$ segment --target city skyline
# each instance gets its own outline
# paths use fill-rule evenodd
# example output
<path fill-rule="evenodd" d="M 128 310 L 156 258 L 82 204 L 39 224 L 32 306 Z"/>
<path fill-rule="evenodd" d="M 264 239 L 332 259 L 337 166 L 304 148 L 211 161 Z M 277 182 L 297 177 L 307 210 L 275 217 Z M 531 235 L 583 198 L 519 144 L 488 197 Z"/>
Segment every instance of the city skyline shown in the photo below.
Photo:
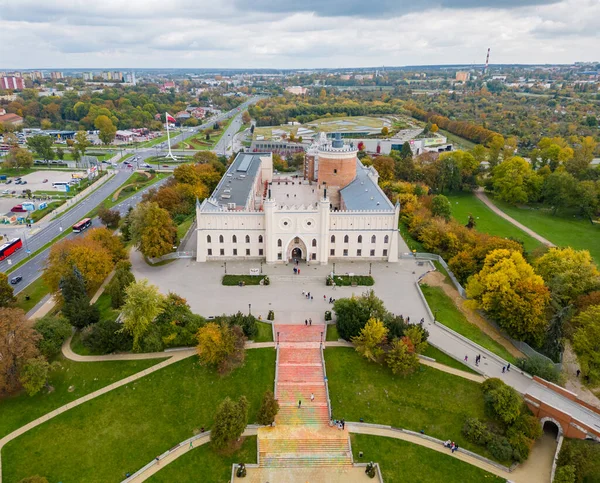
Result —
<path fill-rule="evenodd" d="M 48 4 L 35 0 L 26 0 L 17 4 L 0 0 L 0 47 L 1 69 L 99 69 L 109 66 L 114 69 L 175 68 L 239 68 L 244 69 L 275 68 L 282 69 L 357 68 L 378 66 L 483 64 L 488 46 L 492 49 L 491 64 L 568 64 L 578 61 L 596 61 L 597 54 L 591 47 L 599 37 L 600 2 L 592 0 L 530 0 L 523 2 L 508 0 L 477 2 L 471 0 L 426 2 L 417 6 L 404 1 L 367 5 L 353 1 L 306 2 L 300 5 L 277 2 L 255 2 L 251 5 L 235 0 L 215 4 L 195 3 L 184 0 L 167 2 L 113 1 L 82 6 L 61 0 Z"/>

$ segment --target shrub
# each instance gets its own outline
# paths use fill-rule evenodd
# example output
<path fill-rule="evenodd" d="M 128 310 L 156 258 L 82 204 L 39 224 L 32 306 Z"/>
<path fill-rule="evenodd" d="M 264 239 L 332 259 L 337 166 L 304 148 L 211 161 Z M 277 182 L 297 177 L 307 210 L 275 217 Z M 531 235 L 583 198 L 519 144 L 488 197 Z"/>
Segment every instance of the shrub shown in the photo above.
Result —
<path fill-rule="evenodd" d="M 343 339 L 348 340 L 358 335 L 369 319 L 373 317 L 380 320 L 384 320 L 387 315 L 383 302 L 375 296 L 373 290 L 370 290 L 358 297 L 345 298 L 336 300 L 334 304 L 333 309 L 336 314 L 336 323 L 340 335 Z"/>
<path fill-rule="evenodd" d="M 332 319 L 332 315 L 331 311 L 327 310 L 325 313 L 324 318 L 325 316 L 325 321 L 331 321 Z"/>
<path fill-rule="evenodd" d="M 263 425 L 271 425 L 274 421 L 277 414 L 279 410 L 279 405 L 277 400 L 276 400 L 272 391 L 266 391 L 265 393 L 259 410 L 257 423 Z"/>
<path fill-rule="evenodd" d="M 507 433 L 509 443 L 513 449 L 513 459 L 518 462 L 523 462 L 528 458 L 532 444 L 533 445 L 534 440 L 528 438 L 521 432 L 515 430 L 512 427 Z"/>
<path fill-rule="evenodd" d="M 274 319 L 274 312 L 273 310 L 269 310 L 267 318 L 267 320 L 269 320 L 273 321 Z"/>
<path fill-rule="evenodd" d="M 92 351 L 98 353 L 109 353 L 127 351 L 132 350 L 133 338 L 128 334 L 121 331 L 122 325 L 115 321 L 109 320 L 105 320 L 97 323 L 83 330 L 81 334 L 81 338 L 83 345 Z"/>
<path fill-rule="evenodd" d="M 510 429 L 513 430 L 518 431 L 522 433 L 528 438 L 535 440 L 541 437 L 543 433 L 542 427 L 538 419 L 534 416 L 527 414 L 521 414 L 514 423 Z"/>
<path fill-rule="evenodd" d="M 511 424 L 519 417 L 522 405 L 522 401 L 520 395 L 511 387 L 505 384 L 495 389 L 489 391 L 484 395 L 484 399 L 487 409 L 496 417 L 506 424 Z"/>
<path fill-rule="evenodd" d="M 38 342 L 38 347 L 41 353 L 48 358 L 55 356 L 61 351 L 62 343 L 72 334 L 72 328 L 67 319 L 63 317 L 47 315 L 36 322 L 34 326 L 35 330 L 43 337 Z"/>
<path fill-rule="evenodd" d="M 210 439 L 216 449 L 222 449 L 239 438 L 243 432 L 247 424 L 248 414 L 248 401 L 245 396 L 241 396 L 237 403 L 233 402 L 228 396 L 219 406 L 215 415 L 213 427 L 211 429 L 211 434 Z"/>
<path fill-rule="evenodd" d="M 494 436 L 488 428 L 486 424 L 482 421 L 476 418 L 467 418 L 463 426 L 462 431 L 463 435 L 472 443 L 484 446 L 488 444 Z"/>
<path fill-rule="evenodd" d="M 245 336 L 249 338 L 254 337 L 258 333 L 257 320 L 254 316 L 242 314 L 239 310 L 238 312 L 229 318 L 229 325 L 237 325 L 241 327 L 243 331 Z"/>
<path fill-rule="evenodd" d="M 528 358 L 521 358 L 517 360 L 517 366 L 533 376 L 537 376 L 552 382 L 557 383 L 559 380 L 560 373 L 556 368 L 554 364 L 538 354 L 533 356 Z"/>
<path fill-rule="evenodd" d="M 513 449 L 506 437 L 494 435 L 488 443 L 487 447 L 493 457 L 500 461 L 508 461 L 512 460 L 513 456 Z"/>
<path fill-rule="evenodd" d="M 557 468 L 553 482 L 554 483 L 576 483 L 576 467 L 572 465 L 566 465 Z"/>

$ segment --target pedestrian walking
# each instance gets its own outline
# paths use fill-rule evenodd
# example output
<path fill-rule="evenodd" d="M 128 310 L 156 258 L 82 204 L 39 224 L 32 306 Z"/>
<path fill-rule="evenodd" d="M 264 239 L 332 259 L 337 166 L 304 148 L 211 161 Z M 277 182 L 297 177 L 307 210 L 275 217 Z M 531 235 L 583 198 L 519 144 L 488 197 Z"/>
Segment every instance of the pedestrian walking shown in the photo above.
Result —
<path fill-rule="evenodd" d="M 507 365 L 507 370 L 509 373 L 511 365 L 509 362 Z"/>
<path fill-rule="evenodd" d="M 502 371 L 502 373 L 505 373 L 506 371 L 506 366 L 503 366 Z"/>
<path fill-rule="evenodd" d="M 336 288 L 336 284 L 334 281 L 332 284 L 333 290 L 337 289 Z"/>
<path fill-rule="evenodd" d="M 309 320 L 305 319 L 305 326 L 308 326 L 308 321 Z"/>
<path fill-rule="evenodd" d="M 311 298 L 311 301 L 315 298 L 311 295 L 310 300 Z"/>
<path fill-rule="evenodd" d="M 326 299 L 326 295 L 323 296 L 324 301 L 328 300 Z"/>
<path fill-rule="evenodd" d="M 190 441 L 190 445 L 189 448 L 192 449 L 193 447 L 193 441 Z"/>
<path fill-rule="evenodd" d="M 312 318 L 309 318 L 309 326 L 312 326 Z"/>
<path fill-rule="evenodd" d="M 301 400 L 299 400 L 298 407 L 299 410 L 301 407 Z"/>
<path fill-rule="evenodd" d="M 307 293 L 309 299 L 311 296 L 310 292 Z"/>
<path fill-rule="evenodd" d="M 341 419 L 342 429 L 346 428 L 345 427 L 345 419 L 343 418 Z"/>
<path fill-rule="evenodd" d="M 298 276 L 300 273 L 300 268 L 298 268 Z"/>
<path fill-rule="evenodd" d="M 576 377 L 579 377 L 581 372 L 580 369 L 577 369 L 576 373 Z"/>
<path fill-rule="evenodd" d="M 464 360 L 466 362 L 468 362 L 468 355 L 465 355 Z"/>
<path fill-rule="evenodd" d="M 306 296 L 306 293 L 303 289 L 302 294 L 304 296 Z"/>
<path fill-rule="evenodd" d="M 315 397 L 313 392 L 312 394 L 311 392 L 310 398 L 311 402 L 314 402 Z"/>

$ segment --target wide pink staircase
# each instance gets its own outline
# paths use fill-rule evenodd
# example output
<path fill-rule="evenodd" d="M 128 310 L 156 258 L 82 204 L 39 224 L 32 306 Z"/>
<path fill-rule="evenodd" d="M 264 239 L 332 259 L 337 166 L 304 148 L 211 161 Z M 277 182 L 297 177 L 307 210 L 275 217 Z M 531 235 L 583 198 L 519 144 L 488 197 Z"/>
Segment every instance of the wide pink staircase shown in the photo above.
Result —
<path fill-rule="evenodd" d="M 275 428 L 264 428 L 259 431 L 259 460 L 261 466 L 270 467 L 339 466 L 352 465 L 352 459 L 348 433 L 329 426 L 329 412 L 320 345 L 325 327 L 321 325 L 278 325 L 274 328 L 278 334 L 279 349 L 276 388 L 276 395 L 280 405 Z M 312 393 L 315 400 L 309 399 Z"/>

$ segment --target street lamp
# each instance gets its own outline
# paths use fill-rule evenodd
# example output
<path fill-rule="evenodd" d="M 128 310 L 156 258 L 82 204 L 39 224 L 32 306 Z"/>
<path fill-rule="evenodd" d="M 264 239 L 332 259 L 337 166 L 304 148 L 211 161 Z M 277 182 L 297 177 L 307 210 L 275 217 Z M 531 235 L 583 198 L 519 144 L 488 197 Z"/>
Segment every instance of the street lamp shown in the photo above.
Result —
<path fill-rule="evenodd" d="M 251 315 L 251 303 L 247 304 L 249 305 L 249 315 Z"/>
<path fill-rule="evenodd" d="M 436 323 L 438 310 L 436 309 L 434 312 L 434 324 Z"/>

